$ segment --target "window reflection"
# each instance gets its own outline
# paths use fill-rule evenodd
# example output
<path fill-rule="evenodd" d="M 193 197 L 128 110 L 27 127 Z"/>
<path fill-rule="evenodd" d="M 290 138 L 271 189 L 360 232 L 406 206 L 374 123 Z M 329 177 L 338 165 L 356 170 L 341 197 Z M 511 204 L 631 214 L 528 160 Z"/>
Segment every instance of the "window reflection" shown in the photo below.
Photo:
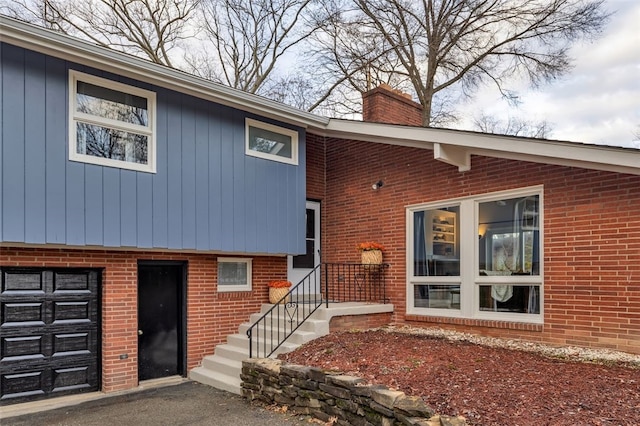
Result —
<path fill-rule="evenodd" d="M 513 275 L 539 275 L 539 229 L 538 218 L 539 195 L 511 199 L 480 203 L 478 231 L 479 239 L 478 254 L 479 275 L 484 276 Z"/>
<path fill-rule="evenodd" d="M 501 285 L 480 285 L 480 294 L 479 307 L 481 311 L 487 311 L 517 313 L 540 314 L 540 287 L 537 285 Z"/>
<path fill-rule="evenodd" d="M 459 206 L 414 212 L 414 276 L 460 276 L 459 211 Z"/>

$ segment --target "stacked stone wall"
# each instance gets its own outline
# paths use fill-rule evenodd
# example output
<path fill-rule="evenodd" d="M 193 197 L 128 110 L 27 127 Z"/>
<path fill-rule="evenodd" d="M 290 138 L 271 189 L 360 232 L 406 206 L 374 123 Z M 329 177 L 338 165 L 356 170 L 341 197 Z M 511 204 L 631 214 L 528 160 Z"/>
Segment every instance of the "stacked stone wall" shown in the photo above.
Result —
<path fill-rule="evenodd" d="M 381 385 L 365 384 L 365 380 L 359 377 L 330 373 L 318 368 L 283 363 L 279 360 L 269 359 L 251 359 L 243 362 L 242 377 L 242 395 L 251 402 L 258 401 L 270 405 L 275 404 L 288 407 L 293 412 L 312 416 L 330 424 L 349 426 L 462 426 L 467 424 L 464 418 L 437 415 L 420 397 L 409 396 Z"/>

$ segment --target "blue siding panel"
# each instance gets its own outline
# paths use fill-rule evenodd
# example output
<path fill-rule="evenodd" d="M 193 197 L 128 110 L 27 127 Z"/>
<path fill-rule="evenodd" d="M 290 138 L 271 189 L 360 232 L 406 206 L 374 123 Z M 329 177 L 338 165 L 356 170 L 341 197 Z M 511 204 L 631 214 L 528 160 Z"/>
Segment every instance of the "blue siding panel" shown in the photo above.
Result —
<path fill-rule="evenodd" d="M 245 196 L 244 192 L 248 189 L 245 180 L 245 151 L 244 144 L 242 143 L 244 132 L 243 128 L 244 124 L 244 117 L 238 113 L 233 113 L 234 124 L 232 128 L 233 148 L 232 158 L 234 174 L 233 183 L 233 201 L 232 206 L 234 214 L 233 231 L 233 251 L 243 251 L 246 242 L 245 227 L 252 218 L 248 216 L 245 207 Z"/>
<path fill-rule="evenodd" d="M 104 209 L 103 202 L 103 168 L 95 165 L 87 165 L 85 168 L 85 226 L 85 243 L 88 245 L 102 245 L 104 241 L 103 236 Z"/>
<path fill-rule="evenodd" d="M 216 247 L 222 239 L 222 233 L 221 214 L 222 210 L 221 201 L 222 160 L 221 143 L 221 131 L 222 127 L 220 119 L 220 108 L 213 106 L 210 111 L 209 128 L 209 183 L 208 187 L 209 203 L 209 243 L 210 247 Z"/>
<path fill-rule="evenodd" d="M 196 102 L 197 109 L 196 113 L 195 132 L 195 193 L 197 194 L 195 207 L 196 213 L 195 227 L 197 231 L 196 236 L 196 248 L 200 250 L 207 250 L 209 247 L 209 179 L 208 175 L 209 167 L 209 155 L 208 114 L 206 102 L 200 100 Z"/>
<path fill-rule="evenodd" d="M 85 245 L 85 201 L 84 197 L 85 193 L 85 173 L 84 175 L 85 164 L 74 162 L 67 163 L 66 180 L 66 233 L 66 243 L 73 245 Z"/>
<path fill-rule="evenodd" d="M 181 139 L 181 111 L 180 106 L 170 102 L 168 108 L 167 128 L 168 140 L 168 163 L 167 167 L 168 185 L 168 248 L 182 247 L 182 197 L 181 192 L 182 188 L 181 179 L 182 150 Z"/>
<path fill-rule="evenodd" d="M 220 200 L 221 206 L 221 212 L 220 216 L 221 226 L 221 238 L 217 245 L 227 247 L 229 251 L 234 249 L 233 242 L 234 237 L 233 232 L 234 215 L 233 206 L 234 189 L 233 188 L 234 167 L 233 156 L 233 127 L 231 111 L 225 110 L 221 114 L 222 119 L 221 123 L 222 127 L 221 132 L 221 178 L 220 182 L 221 194 Z"/>
<path fill-rule="evenodd" d="M 153 208 L 151 221 L 153 225 L 152 233 L 153 235 L 153 247 L 168 247 L 168 205 L 167 196 L 168 180 L 167 175 L 168 152 L 167 125 L 168 121 L 167 104 L 167 91 L 161 91 L 157 97 L 158 106 L 157 111 L 157 147 L 156 166 L 157 172 L 153 177 Z"/>
<path fill-rule="evenodd" d="M 0 186 L 1 241 L 118 247 L 158 248 L 226 252 L 293 254 L 304 251 L 304 211 L 305 191 L 304 130 L 295 128 L 300 132 L 300 165 L 295 166 L 245 155 L 244 112 L 179 93 L 8 45 L 2 43 L 0 71 L 2 98 L 0 115 L 2 122 Z M 156 173 L 146 173 L 69 161 L 68 73 L 72 69 L 156 91 Z M 277 125 L 284 124 L 262 119 Z"/>
<path fill-rule="evenodd" d="M 136 217 L 137 201 L 137 191 L 136 172 L 127 170 L 120 170 L 120 235 L 121 245 L 125 247 L 135 247 L 137 243 L 137 235 L 136 228 L 137 222 Z"/>
<path fill-rule="evenodd" d="M 254 185 L 255 189 L 255 203 L 256 207 L 254 209 L 256 228 L 256 246 L 260 242 L 264 242 L 268 241 L 269 233 L 269 226 L 268 213 L 270 205 L 266 189 L 268 185 L 268 176 L 267 171 L 269 163 L 253 157 L 248 159 L 248 164 L 255 172 L 256 177 Z"/>
<path fill-rule="evenodd" d="M 182 165 L 181 169 L 182 175 L 182 243 L 180 248 L 187 248 L 191 249 L 196 247 L 196 223 L 195 206 L 196 204 L 195 187 L 195 123 L 194 110 L 185 95 L 183 97 L 182 108 L 182 133 L 181 137 L 182 145 Z"/>
<path fill-rule="evenodd" d="M 244 160 L 245 173 L 246 179 L 244 183 L 244 189 L 241 193 L 244 205 L 243 209 L 245 213 L 244 240 L 244 250 L 251 252 L 255 252 L 258 248 L 257 241 L 257 221 L 259 214 L 256 202 L 256 170 L 251 161 L 249 161 L 250 157 L 246 156 L 241 156 Z"/>
<path fill-rule="evenodd" d="M 120 187 L 120 170 L 114 168 L 106 167 L 103 170 L 103 195 L 104 217 L 104 229 L 103 231 L 104 245 L 108 247 L 119 247 L 121 244 L 121 237 Z"/>
<path fill-rule="evenodd" d="M 25 120 L 25 235 L 25 242 L 41 244 L 45 242 L 45 202 L 46 198 L 45 153 L 45 105 L 42 99 L 45 92 L 45 57 L 27 50 L 25 58 L 25 115 L 28 110 L 29 116 Z"/>
<path fill-rule="evenodd" d="M 281 200 L 278 198 L 282 195 L 277 192 L 274 194 L 269 191 L 269 180 L 277 182 L 280 183 L 278 173 L 277 175 L 278 168 L 276 163 L 269 161 L 266 164 L 265 172 L 269 179 L 264 181 L 261 186 L 267 197 L 266 204 L 266 209 L 264 213 L 266 217 L 267 224 L 265 241 L 267 242 L 267 251 L 277 252 L 277 239 L 280 237 L 276 228 Z"/>
<path fill-rule="evenodd" d="M 2 217 L 3 237 L 4 241 L 13 241 L 22 242 L 25 238 L 25 104 L 24 93 L 25 87 L 24 76 L 24 50 L 7 45 L 2 52 L 2 63 L 5 68 L 2 81 L 4 98 L 2 111 L 3 117 L 3 128 L 2 177 L 2 188 L 3 206 Z"/>
<path fill-rule="evenodd" d="M 46 58 L 46 88 L 45 97 L 46 113 L 45 122 L 46 144 L 45 152 L 46 162 L 46 242 L 56 244 L 66 244 L 66 169 L 68 154 L 67 109 L 68 100 L 67 87 L 68 77 L 64 61 L 52 58 Z"/>
<path fill-rule="evenodd" d="M 152 175 L 147 173 L 136 173 L 137 182 L 136 183 L 136 195 L 137 203 L 136 207 L 137 222 L 136 247 L 143 248 L 149 248 L 153 247 L 153 224 L 151 219 L 153 216 L 153 192 Z"/>

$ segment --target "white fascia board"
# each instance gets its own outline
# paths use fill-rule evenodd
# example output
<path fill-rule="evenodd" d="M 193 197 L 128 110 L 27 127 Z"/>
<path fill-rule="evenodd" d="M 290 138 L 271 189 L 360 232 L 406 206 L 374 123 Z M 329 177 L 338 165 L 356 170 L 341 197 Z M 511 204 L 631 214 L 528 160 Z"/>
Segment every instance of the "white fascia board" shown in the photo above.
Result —
<path fill-rule="evenodd" d="M 476 155 L 575 167 L 640 175 L 640 150 L 631 148 L 613 147 L 572 142 L 547 140 L 487 134 L 457 130 L 415 127 L 332 119 L 324 129 L 316 131 L 325 137 L 348 138 L 365 141 L 434 150 L 434 158 L 462 168 L 466 167 L 465 156 Z"/>
<path fill-rule="evenodd" d="M 82 40 L 4 16 L 0 16 L 0 38 L 3 42 L 80 64 L 88 66 L 173 90 L 234 108 L 302 127 L 327 125 L 328 118 L 297 109 L 275 101 L 203 79 L 187 73 L 161 65 L 127 54 L 92 44 Z"/>

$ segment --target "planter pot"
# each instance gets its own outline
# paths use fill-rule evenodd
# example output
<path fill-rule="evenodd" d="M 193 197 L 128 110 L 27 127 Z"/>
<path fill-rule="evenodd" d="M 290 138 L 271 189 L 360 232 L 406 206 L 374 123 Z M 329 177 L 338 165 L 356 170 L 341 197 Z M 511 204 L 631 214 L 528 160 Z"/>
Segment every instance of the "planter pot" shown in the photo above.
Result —
<path fill-rule="evenodd" d="M 275 304 L 279 302 L 282 303 L 288 303 L 289 301 L 289 297 L 281 301 L 279 300 L 281 299 L 290 291 L 290 287 L 283 287 L 281 288 L 269 288 L 269 299 L 270 303 Z"/>
<path fill-rule="evenodd" d="M 361 252 L 361 263 L 367 265 L 378 265 L 382 264 L 382 250 L 367 250 Z"/>

